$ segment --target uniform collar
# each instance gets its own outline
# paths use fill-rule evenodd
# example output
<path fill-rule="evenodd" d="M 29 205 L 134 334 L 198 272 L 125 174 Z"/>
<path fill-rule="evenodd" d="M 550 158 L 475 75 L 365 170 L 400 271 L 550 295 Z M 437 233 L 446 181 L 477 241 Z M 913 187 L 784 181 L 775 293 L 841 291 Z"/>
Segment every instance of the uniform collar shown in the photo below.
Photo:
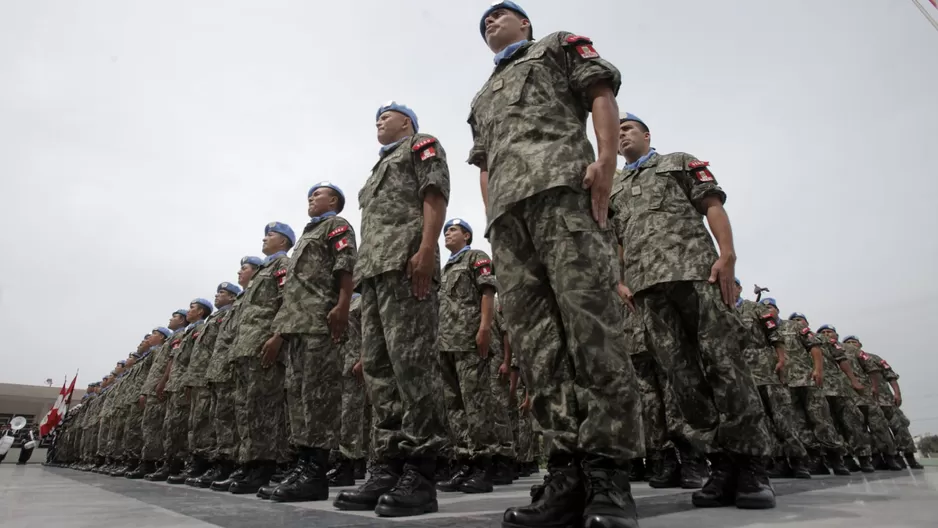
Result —
<path fill-rule="evenodd" d="M 309 222 L 304 230 L 309 230 L 328 218 L 333 217 L 337 215 L 337 213 L 333 211 L 329 211 L 321 215 L 313 217 L 311 217 Z"/>
<path fill-rule="evenodd" d="M 265 265 L 282 256 L 284 257 L 288 255 L 286 251 L 278 251 L 277 253 L 270 255 L 266 257 L 265 258 L 263 262 Z"/>
<path fill-rule="evenodd" d="M 634 170 L 640 168 L 647 162 L 656 154 L 656 150 L 652 147 L 647 153 L 634 162 L 625 164 L 624 170 Z"/>
<path fill-rule="evenodd" d="M 188 325 L 185 329 L 187 331 L 202 324 L 204 324 L 204 320 L 199 320 L 195 322 Z"/>
<path fill-rule="evenodd" d="M 386 145 L 381 146 L 379 150 L 379 157 L 383 158 L 389 154 L 405 141 L 412 136 L 406 136 L 393 143 Z"/>
<path fill-rule="evenodd" d="M 507 46 L 503 50 L 496 54 L 493 59 L 496 66 L 497 66 L 504 60 L 511 57 L 521 47 L 530 41 L 526 39 L 514 43 Z"/>
<path fill-rule="evenodd" d="M 452 254 L 448 259 L 447 264 L 451 263 L 457 260 L 463 254 L 470 250 L 471 250 L 471 246 L 468 245 L 463 248 L 455 253 Z"/>

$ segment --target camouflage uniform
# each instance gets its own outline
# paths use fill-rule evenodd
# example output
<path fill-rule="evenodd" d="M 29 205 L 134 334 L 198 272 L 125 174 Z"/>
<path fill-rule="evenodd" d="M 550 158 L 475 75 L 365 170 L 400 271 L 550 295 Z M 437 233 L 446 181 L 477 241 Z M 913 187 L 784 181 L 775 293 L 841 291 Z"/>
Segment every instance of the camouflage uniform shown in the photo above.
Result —
<path fill-rule="evenodd" d="M 443 405 L 440 397 L 440 368 L 436 358 L 439 309 L 439 252 L 435 249 L 436 267 L 429 295 L 421 301 L 412 294 L 412 285 L 405 272 L 408 261 L 418 251 L 422 237 L 424 195 L 432 189 L 449 199 L 449 174 L 443 149 L 434 137 L 424 134 L 416 134 L 385 150 L 359 194 L 358 201 L 362 210 L 362 242 L 355 273 L 362 294 L 363 368 L 375 415 L 374 450 L 379 459 L 416 457 L 435 458 L 446 441 Z"/>
<path fill-rule="evenodd" d="M 188 433 L 187 440 L 189 452 L 193 455 L 206 459 L 214 458 L 215 438 L 211 412 L 212 400 L 212 392 L 207 380 L 207 372 L 221 327 L 233 305 L 227 305 L 220 308 L 206 320 L 194 341 L 189 357 L 189 364 L 182 384 L 190 394 L 190 411 L 188 419 Z"/>
<path fill-rule="evenodd" d="M 509 58 L 502 60 L 472 102 L 469 119 L 474 141 L 468 162 L 488 171 L 487 233 L 500 274 L 500 299 L 514 351 L 522 357 L 534 414 L 548 440 L 552 456 L 583 453 L 623 462 L 643 455 L 641 405 L 632 365 L 622 352 L 626 347 L 620 303 L 615 294 L 615 238 L 611 228 L 601 228 L 591 216 L 591 195 L 582 189 L 583 178 L 595 155 L 586 133 L 586 120 L 590 110 L 585 94 L 592 86 L 607 82 L 616 93 L 620 83 L 619 71 L 603 58 L 585 59 L 578 52 L 573 34 L 558 32 L 520 46 Z"/>
<path fill-rule="evenodd" d="M 626 169 L 617 185 L 623 188 L 616 194 L 614 222 L 623 245 L 625 283 L 634 294 L 635 303 L 644 320 L 648 343 L 667 372 L 673 393 L 690 429 L 688 436 L 698 450 L 705 453 L 717 450 L 756 456 L 769 455 L 770 439 L 766 430 L 765 415 L 751 372 L 744 358 L 746 332 L 735 313 L 723 303 L 719 287 L 707 283 L 713 264 L 718 258 L 714 244 L 701 219 L 704 198 L 713 197 L 725 202 L 725 194 L 702 163 L 686 153 L 654 154 L 638 169 Z"/>
<path fill-rule="evenodd" d="M 914 441 L 909 429 L 910 422 L 900 408 L 895 406 L 895 398 L 889 383 L 893 381 L 898 381 L 899 376 L 884 359 L 874 354 L 870 354 L 872 361 L 879 365 L 882 371 L 882 378 L 885 383 L 880 384 L 878 396 L 878 402 L 888 422 L 890 429 L 894 435 L 896 447 L 901 453 L 915 453 L 916 449 Z"/>
<path fill-rule="evenodd" d="M 197 339 L 203 330 L 204 320 L 200 320 L 187 327 L 180 342 L 171 348 L 172 365 L 170 375 L 164 390 L 167 395 L 167 402 L 163 425 L 163 436 L 164 452 L 166 457 L 182 459 L 188 455 L 188 431 L 190 408 L 189 396 L 185 390 L 185 379 L 193 348 Z"/>
<path fill-rule="evenodd" d="M 824 361 L 824 390 L 835 425 L 845 441 L 848 453 L 858 457 L 871 456 L 871 450 L 869 436 L 865 431 L 863 415 L 858 406 L 856 394 L 850 383 L 849 379 L 841 369 L 840 364 L 847 361 L 843 347 L 837 340 L 819 335 L 821 342 Z"/>
<path fill-rule="evenodd" d="M 152 347 L 143 352 L 128 376 L 128 387 L 125 399 L 123 403 L 126 413 L 123 435 L 123 442 L 124 456 L 130 460 L 139 460 L 144 443 L 142 426 L 144 413 L 144 409 L 140 408 L 138 401 L 141 394 L 142 387 L 148 376 L 155 354 L 160 347 Z"/>
<path fill-rule="evenodd" d="M 496 299 L 496 312 L 493 318 L 490 354 L 491 359 L 490 390 L 495 396 L 493 414 L 495 418 L 493 425 L 495 434 L 498 439 L 499 450 L 498 454 L 513 458 L 517 458 L 514 445 L 514 424 L 517 420 L 517 404 L 515 400 L 515 395 L 511 393 L 510 380 L 510 375 L 501 375 L 499 369 L 504 362 L 505 346 L 508 344 L 504 318 Z"/>
<path fill-rule="evenodd" d="M 450 257 L 443 269 L 441 286 L 439 343 L 444 394 L 449 422 L 457 442 L 457 454 L 469 458 L 500 456 L 513 457 L 510 445 L 501 445 L 498 430 L 508 424 L 507 409 L 493 390 L 493 377 L 497 375 L 497 365 L 492 365 L 502 354 L 495 354 L 494 346 L 485 360 L 479 355 L 475 340 L 482 316 L 481 306 L 484 289 L 489 288 L 493 293 L 498 289 L 490 257 L 481 250 L 467 248 Z"/>
<path fill-rule="evenodd" d="M 749 336 L 748 345 L 743 352 L 761 397 L 765 411 L 769 419 L 768 424 L 776 442 L 774 456 L 802 459 L 807 458 L 807 453 L 794 425 L 793 406 L 790 392 L 786 384 L 782 382 L 775 370 L 778 359 L 775 348 L 781 346 L 781 338 L 778 332 L 779 323 L 766 306 L 746 299 L 740 299 L 737 308 L 743 323 L 747 328 Z"/>
<path fill-rule="evenodd" d="M 126 404 L 132 383 L 130 374 L 137 366 L 135 361 L 133 366 L 127 368 L 119 377 L 116 383 L 113 396 L 114 400 L 112 409 L 110 429 L 108 435 L 106 452 L 107 456 L 117 459 L 123 459 L 125 455 L 123 447 L 125 424 L 129 414 L 129 410 Z"/>
<path fill-rule="evenodd" d="M 850 363 L 853 371 L 864 388 L 857 398 L 859 407 L 864 417 L 864 424 L 868 431 L 873 453 L 887 455 L 896 455 L 896 446 L 886 418 L 873 393 L 873 385 L 871 377 L 882 372 L 882 367 L 869 354 L 848 342 L 844 347 L 845 355 Z"/>
<path fill-rule="evenodd" d="M 165 456 L 163 445 L 163 424 L 166 411 L 166 400 L 161 401 L 157 396 L 157 387 L 163 376 L 170 359 L 172 349 L 181 344 L 184 328 L 180 328 L 173 333 L 159 349 L 151 353 L 153 357 L 147 377 L 141 388 L 141 394 L 146 396 L 146 405 L 143 412 L 142 423 L 143 444 L 140 459 L 146 461 L 159 461 Z"/>
<path fill-rule="evenodd" d="M 340 272 L 352 273 L 356 262 L 356 246 L 354 232 L 344 218 L 332 214 L 315 218 L 306 226 L 293 251 L 282 285 L 283 303 L 273 321 L 273 331 L 283 336 L 286 365 L 287 406 L 292 445 L 299 447 L 312 447 L 330 450 L 337 448 L 340 429 L 342 359 L 339 345 L 333 343 L 327 319 L 329 313 L 339 302 L 340 287 L 337 277 Z"/>
<path fill-rule="evenodd" d="M 210 412 L 214 443 L 214 447 L 210 457 L 217 461 L 236 461 L 240 443 L 235 416 L 237 407 L 245 404 L 244 400 L 237 395 L 234 381 L 233 366 L 230 361 L 230 348 L 237 336 L 240 308 L 244 293 L 242 292 L 228 310 L 222 313 L 218 331 L 213 350 L 206 371 L 205 378 L 211 393 Z"/>
<path fill-rule="evenodd" d="M 350 306 L 348 328 L 345 339 L 341 345 L 342 371 L 341 423 L 339 433 L 339 450 L 344 457 L 353 460 L 362 459 L 368 456 L 367 445 L 369 441 L 372 416 L 371 408 L 364 385 L 351 371 L 362 355 L 361 296 L 355 296 Z"/>
<path fill-rule="evenodd" d="M 263 345 L 273 335 L 272 323 L 281 306 L 284 281 L 289 260 L 284 251 L 267 257 L 244 291 L 240 309 L 237 336 L 230 350 L 229 360 L 232 364 L 236 388 L 236 397 L 241 400 L 235 408 L 235 417 L 240 443 L 237 462 L 244 464 L 257 461 L 272 462 L 282 458 L 287 449 L 286 440 L 282 433 L 286 430 L 284 385 L 285 379 L 285 370 L 282 350 L 276 362 L 268 368 L 262 367 L 260 354 Z"/>
<path fill-rule="evenodd" d="M 803 322 L 791 320 L 780 321 L 779 333 L 788 358 L 786 377 L 791 395 L 795 428 L 806 447 L 817 454 L 822 451 L 840 455 L 844 454 L 843 441 L 835 428 L 829 407 L 823 391 L 815 385 L 812 376 L 814 367 L 810 349 L 821 346 L 821 341 Z"/>

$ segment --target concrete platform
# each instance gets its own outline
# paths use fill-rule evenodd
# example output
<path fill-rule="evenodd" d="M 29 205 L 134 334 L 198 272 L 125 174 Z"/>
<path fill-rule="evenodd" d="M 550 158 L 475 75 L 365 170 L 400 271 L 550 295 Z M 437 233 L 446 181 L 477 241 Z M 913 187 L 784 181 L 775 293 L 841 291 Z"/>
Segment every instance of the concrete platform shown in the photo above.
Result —
<path fill-rule="evenodd" d="M 37 465 L 15 466 L 4 464 L 0 469 L 0 526 L 6 528 L 69 527 L 198 528 L 216 526 L 225 528 L 410 527 L 501 527 L 500 518 L 505 508 L 528 502 L 530 485 L 540 482 L 540 477 L 525 478 L 485 495 L 439 494 L 440 513 L 415 518 L 381 519 L 370 513 L 336 512 L 329 502 L 275 504 L 250 496 L 239 496 L 181 486 L 130 480 Z M 700 528 L 721 528 L 806 526 L 832 528 L 934 528 L 938 523 L 938 468 L 846 477 L 817 477 L 809 481 L 779 480 L 774 482 L 778 496 L 778 509 L 755 512 L 732 508 L 701 510 L 692 508 L 688 490 L 655 490 L 642 483 L 634 486 L 643 528 L 687 527 Z"/>

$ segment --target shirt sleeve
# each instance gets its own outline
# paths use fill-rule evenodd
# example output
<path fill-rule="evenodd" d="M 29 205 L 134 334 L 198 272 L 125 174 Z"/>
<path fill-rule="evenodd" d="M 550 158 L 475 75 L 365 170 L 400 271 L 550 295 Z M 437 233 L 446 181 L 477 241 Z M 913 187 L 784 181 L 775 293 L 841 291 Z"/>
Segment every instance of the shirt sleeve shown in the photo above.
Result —
<path fill-rule="evenodd" d="M 621 75 L 618 69 L 600 56 L 591 39 L 587 37 L 566 32 L 559 32 L 554 35 L 562 52 L 568 83 L 573 92 L 577 93 L 586 105 L 589 101 L 587 95 L 589 88 L 600 82 L 607 82 L 614 94 L 618 94 L 621 83 Z M 587 106 L 586 111 L 591 110 Z"/>
<path fill-rule="evenodd" d="M 688 154 L 683 154 L 683 169 L 678 175 L 678 182 L 697 211 L 703 215 L 707 213 L 703 203 L 705 199 L 711 196 L 717 197 L 722 205 L 726 202 L 726 194 L 719 186 L 709 166 L 709 162 L 700 160 Z"/>
<path fill-rule="evenodd" d="M 477 123 L 474 114 L 471 114 L 468 120 L 472 135 L 473 143 L 467 161 L 470 165 L 474 165 L 478 167 L 482 170 L 487 170 L 487 155 L 485 149 L 485 144 L 481 129 Z"/>
<path fill-rule="evenodd" d="M 327 243 L 334 259 L 334 264 L 332 270 L 333 274 L 342 271 L 353 273 L 357 258 L 357 246 L 355 236 L 355 232 L 345 219 L 338 218 L 335 222 L 327 236 Z"/>
<path fill-rule="evenodd" d="M 479 251 L 475 251 L 471 256 L 471 261 L 469 265 L 470 274 L 477 290 L 481 292 L 484 287 L 489 287 L 497 291 L 498 287 L 496 277 L 493 270 L 491 259 L 485 252 Z"/>
<path fill-rule="evenodd" d="M 808 326 L 802 326 L 798 333 L 799 339 L 801 343 L 806 350 L 809 350 L 814 347 L 820 347 L 822 343 L 818 337 L 812 332 Z"/>
<path fill-rule="evenodd" d="M 782 342 L 778 329 L 779 325 L 777 320 L 772 314 L 767 307 L 761 304 L 757 304 L 756 309 L 759 322 L 762 328 L 768 343 L 774 345 Z"/>
<path fill-rule="evenodd" d="M 445 152 L 437 139 L 429 135 L 422 134 L 415 137 L 411 146 L 415 171 L 418 181 L 418 196 L 422 201 L 430 188 L 434 188 L 443 195 L 444 199 L 448 204 L 450 191 L 450 179 Z"/>

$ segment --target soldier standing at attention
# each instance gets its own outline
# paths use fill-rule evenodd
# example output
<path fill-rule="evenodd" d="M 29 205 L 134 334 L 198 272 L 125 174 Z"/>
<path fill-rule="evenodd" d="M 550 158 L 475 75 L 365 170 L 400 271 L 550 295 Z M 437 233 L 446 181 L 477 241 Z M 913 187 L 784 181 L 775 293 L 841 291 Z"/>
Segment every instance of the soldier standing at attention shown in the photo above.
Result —
<path fill-rule="evenodd" d="M 141 357 L 138 361 L 129 381 L 131 385 L 126 404 L 128 408 L 128 413 L 124 428 L 123 439 L 125 454 L 128 464 L 123 476 L 127 478 L 139 479 L 152 472 L 156 468 L 141 468 L 142 464 L 140 458 L 144 440 L 142 426 L 145 407 L 145 399 L 141 395 L 141 389 L 147 378 L 155 355 L 166 341 L 172 334 L 172 330 L 166 327 L 157 327 L 148 335 L 146 340 L 141 344 L 142 352 Z"/>
<path fill-rule="evenodd" d="M 749 368 L 743 357 L 747 336 L 735 311 L 734 272 L 736 258 L 730 221 L 723 206 L 726 196 L 709 169 L 709 163 L 685 153 L 659 154 L 650 147 L 650 133 L 645 123 L 628 113 L 619 126 L 619 147 L 627 162 L 621 181 L 625 188 L 616 204 L 616 222 L 621 225 L 626 299 L 634 295 L 634 303 L 645 322 L 648 344 L 668 373 L 670 386 L 690 429 L 690 440 L 711 459 L 711 476 L 703 488 L 691 496 L 695 507 L 714 507 L 730 505 L 750 509 L 774 508 L 775 498 L 762 457 L 770 455 L 770 443 L 763 407 Z M 720 249 L 719 255 L 701 217 L 705 216 Z"/>
<path fill-rule="evenodd" d="M 229 360 L 232 365 L 236 385 L 235 394 L 241 400 L 235 407 L 235 417 L 240 443 L 237 460 L 247 468 L 242 478 L 231 483 L 228 491 L 234 494 L 256 493 L 262 486 L 266 486 L 276 470 L 276 459 L 285 449 L 286 440 L 281 433 L 285 430 L 284 403 L 285 368 L 272 327 L 273 321 L 282 304 L 282 296 L 289 259 L 286 252 L 295 244 L 296 238 L 292 227 L 280 222 L 272 222 L 265 226 L 262 251 L 266 257 L 245 291 L 240 310 L 237 336 L 231 348 Z"/>
<path fill-rule="evenodd" d="M 644 455 L 641 421 L 641 404 L 631 363 L 626 354 L 623 315 L 615 292 L 616 270 L 615 238 L 609 222 L 609 199 L 616 167 L 617 92 L 621 77 L 615 67 L 600 57 L 589 38 L 565 32 L 554 33 L 534 42 L 531 21 L 521 6 L 507 0 L 488 7 L 479 22 L 480 33 L 494 55 L 495 69 L 472 102 L 469 120 L 474 142 L 467 162 L 480 168 L 480 184 L 488 218 L 487 232 L 500 273 L 500 295 L 509 336 L 527 371 L 533 413 L 549 440 L 549 475 L 528 506 L 507 509 L 503 526 L 528 527 L 576 524 L 588 527 L 637 527 L 637 516 L 628 478 L 630 460 Z M 586 119 L 591 112 L 598 145 L 598 161 L 586 133 Z"/>
<path fill-rule="evenodd" d="M 342 368 L 341 423 L 334 466 L 329 475 L 329 486 L 353 486 L 356 478 L 364 478 L 365 470 L 365 460 L 368 455 L 368 442 L 370 437 L 372 413 L 362 378 L 361 347 L 362 340 L 361 311 L 361 294 L 354 293 L 350 304 L 348 325 L 345 338 L 341 344 Z"/>
<path fill-rule="evenodd" d="M 493 457 L 501 457 L 500 463 L 504 466 L 514 453 L 501 445 L 497 427 L 508 422 L 506 402 L 497 400 L 492 388 L 492 377 L 496 374 L 490 357 L 495 309 L 496 278 L 490 257 L 484 252 L 471 247 L 473 234 L 471 226 L 464 220 L 457 218 L 448 221 L 444 226 L 445 247 L 452 253 L 443 268 L 440 301 L 440 361 L 447 410 L 464 413 L 464 420 L 450 419 L 450 427 L 465 427 L 467 431 L 456 431 L 455 436 L 467 438 L 469 460 L 463 461 L 463 466 L 470 463 L 471 471 L 460 470 L 450 479 L 437 485 L 440 491 L 472 493 L 485 493 L 493 491 Z"/>
<path fill-rule="evenodd" d="M 443 225 L 450 187 L 449 174 L 444 151 L 436 137 L 420 133 L 416 115 L 410 108 L 392 101 L 378 109 L 376 116 L 377 139 L 381 145 L 379 159 L 359 195 L 362 243 L 354 275 L 361 292 L 363 338 L 362 357 L 364 374 L 375 415 L 374 447 L 376 459 L 368 480 L 356 490 L 339 493 L 334 506 L 348 510 L 373 510 L 383 516 L 406 516 L 438 511 L 434 481 L 436 459 L 447 437 L 441 398 L 437 340 L 438 331 L 440 259 L 437 241 Z"/>
<path fill-rule="evenodd" d="M 902 403 L 901 391 L 898 382 L 899 376 L 884 359 L 875 354 L 869 354 L 874 362 L 878 363 L 881 368 L 881 372 L 878 381 L 878 391 L 877 400 L 885 416 L 894 435 L 897 450 L 904 455 L 904 461 L 902 456 L 898 456 L 893 460 L 903 469 L 907 461 L 909 469 L 924 469 L 922 465 L 913 457 L 916 450 L 915 444 L 909 429 L 910 422 L 900 408 Z M 886 459 L 885 464 L 888 469 L 894 469 L 890 460 Z M 859 346 L 859 340 L 854 338 Z"/>
<path fill-rule="evenodd" d="M 308 214 L 310 219 L 298 241 L 287 266 L 282 288 L 283 302 L 273 322 L 273 336 L 265 347 L 271 354 L 284 351 L 286 366 L 287 408 L 289 412 L 290 442 L 298 451 L 297 466 L 269 493 L 272 500 L 282 502 L 325 500 L 329 494 L 328 472 L 330 451 L 338 447 L 338 437 L 340 430 L 342 361 L 340 344 L 345 336 L 354 284 L 353 275 L 357 252 L 354 232 L 347 220 L 340 216 L 345 204 L 345 197 L 340 188 L 328 181 L 314 184 L 308 191 Z"/>

